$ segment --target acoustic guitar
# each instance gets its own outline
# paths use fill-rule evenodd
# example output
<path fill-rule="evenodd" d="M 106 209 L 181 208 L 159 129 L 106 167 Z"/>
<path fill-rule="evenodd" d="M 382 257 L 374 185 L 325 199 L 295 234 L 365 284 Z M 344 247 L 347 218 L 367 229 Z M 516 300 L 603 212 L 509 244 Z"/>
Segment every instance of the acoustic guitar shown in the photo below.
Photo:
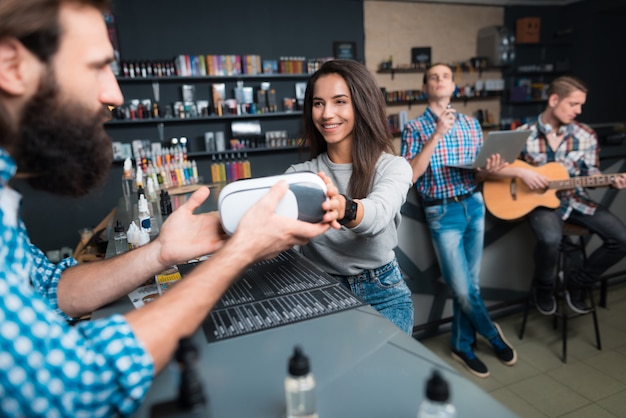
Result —
<path fill-rule="evenodd" d="M 483 187 L 484 200 L 487 210 L 494 216 L 500 219 L 512 221 L 521 218 L 537 207 L 544 207 L 556 209 L 561 204 L 557 195 L 557 191 L 579 187 L 597 187 L 610 186 L 619 173 L 612 174 L 577 177 L 570 178 L 568 173 L 564 166 L 556 162 L 552 162 L 536 167 L 516 159 L 509 167 L 517 167 L 529 169 L 543 175 L 550 180 L 546 189 L 531 191 L 521 178 L 490 179 L 484 182 Z"/>

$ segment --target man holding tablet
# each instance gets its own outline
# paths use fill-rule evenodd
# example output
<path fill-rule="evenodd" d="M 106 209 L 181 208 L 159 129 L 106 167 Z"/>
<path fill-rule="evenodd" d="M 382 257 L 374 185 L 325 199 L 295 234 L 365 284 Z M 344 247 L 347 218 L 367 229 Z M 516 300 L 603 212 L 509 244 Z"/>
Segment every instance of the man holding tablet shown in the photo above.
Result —
<path fill-rule="evenodd" d="M 477 190 L 477 184 L 489 174 L 498 171 L 506 165 L 497 153 L 487 159 L 485 166 L 476 170 L 452 167 L 474 161 L 483 144 L 483 135 L 480 125 L 476 119 L 457 112 L 449 104 L 455 89 L 453 71 L 448 65 L 437 63 L 428 68 L 423 77 L 423 90 L 427 95 L 428 106 L 424 113 L 405 125 L 402 135 L 401 153 L 411 164 L 413 171 L 413 181 L 421 199 L 433 244 L 443 278 L 453 291 L 454 300 L 451 342 L 452 356 L 477 377 L 488 377 L 490 373 L 486 366 L 473 352 L 477 333 L 485 338 L 503 363 L 510 366 L 516 363 L 517 355 L 513 348 L 506 340 L 499 326 L 492 321 L 480 295 L 479 280 L 480 267 L 483 249 L 485 208 L 481 192 Z"/>
<path fill-rule="evenodd" d="M 520 130 L 516 131 L 493 131 L 488 134 L 477 155 L 473 160 L 469 160 L 461 164 L 451 164 L 450 167 L 462 168 L 471 170 L 476 169 L 481 169 L 486 167 L 487 161 L 492 155 L 499 154 L 502 162 L 511 163 L 518 157 L 532 131 L 528 130 Z"/>

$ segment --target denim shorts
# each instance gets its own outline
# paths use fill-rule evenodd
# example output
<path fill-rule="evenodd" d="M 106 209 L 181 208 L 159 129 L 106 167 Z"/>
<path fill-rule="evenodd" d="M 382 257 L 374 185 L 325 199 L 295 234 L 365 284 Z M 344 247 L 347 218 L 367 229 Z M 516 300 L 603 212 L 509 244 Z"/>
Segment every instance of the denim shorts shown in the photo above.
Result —
<path fill-rule="evenodd" d="M 359 274 L 351 276 L 339 275 L 332 275 L 355 295 L 363 301 L 369 304 L 380 313 L 408 334 L 411 335 L 414 321 L 414 310 L 410 290 L 405 281 L 396 259 L 389 263 L 376 269 L 365 270 Z"/>

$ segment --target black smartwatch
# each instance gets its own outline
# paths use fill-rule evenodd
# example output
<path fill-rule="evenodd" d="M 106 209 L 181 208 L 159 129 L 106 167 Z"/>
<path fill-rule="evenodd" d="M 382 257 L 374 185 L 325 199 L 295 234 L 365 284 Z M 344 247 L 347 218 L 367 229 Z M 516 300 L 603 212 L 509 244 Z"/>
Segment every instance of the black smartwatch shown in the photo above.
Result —
<path fill-rule="evenodd" d="M 345 198 L 346 202 L 344 216 L 341 220 L 338 221 L 340 225 L 345 225 L 355 220 L 357 216 L 357 212 L 358 204 L 353 200 L 344 194 L 340 194 Z"/>

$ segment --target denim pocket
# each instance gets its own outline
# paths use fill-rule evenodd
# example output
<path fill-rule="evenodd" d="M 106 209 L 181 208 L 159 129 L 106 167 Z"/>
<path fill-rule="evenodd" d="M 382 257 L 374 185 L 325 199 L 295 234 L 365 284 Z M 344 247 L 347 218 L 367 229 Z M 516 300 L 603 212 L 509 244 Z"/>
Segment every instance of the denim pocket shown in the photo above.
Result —
<path fill-rule="evenodd" d="M 381 314 L 411 336 L 412 331 L 414 314 L 411 292 L 406 283 L 396 259 L 377 269 L 367 270 L 357 276 L 336 276 L 341 282 L 345 286 L 364 302 L 369 304 Z"/>
<path fill-rule="evenodd" d="M 429 206 L 424 208 L 424 212 L 426 221 L 432 226 L 436 227 L 436 223 L 437 223 L 445 216 L 446 212 L 446 205 L 436 205 L 434 206 Z M 435 225 L 431 224 L 435 223 Z"/>
<path fill-rule="evenodd" d="M 398 269 L 392 268 L 387 271 L 380 274 L 376 274 L 376 276 L 372 278 L 372 282 L 375 282 L 380 288 L 385 289 L 389 288 L 394 287 L 405 281 Z"/>

